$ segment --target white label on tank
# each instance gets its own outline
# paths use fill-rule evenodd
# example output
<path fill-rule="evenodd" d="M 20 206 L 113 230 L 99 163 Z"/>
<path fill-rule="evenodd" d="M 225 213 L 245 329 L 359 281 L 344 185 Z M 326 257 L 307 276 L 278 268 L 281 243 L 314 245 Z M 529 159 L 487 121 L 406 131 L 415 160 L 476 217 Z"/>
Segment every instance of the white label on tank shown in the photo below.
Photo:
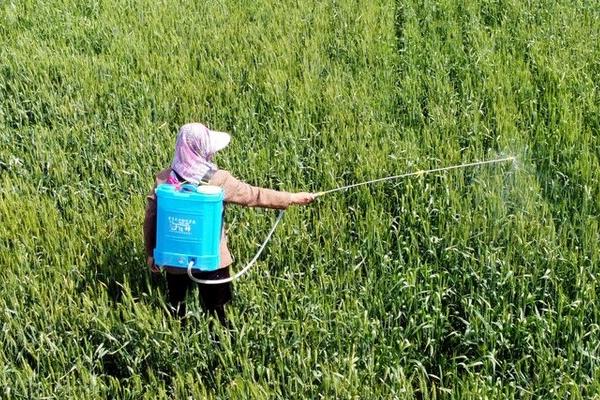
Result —
<path fill-rule="evenodd" d="M 195 219 L 184 218 L 172 217 L 168 217 L 169 224 L 169 228 L 170 232 L 180 233 L 188 235 L 191 234 L 192 226 L 197 223 Z"/>

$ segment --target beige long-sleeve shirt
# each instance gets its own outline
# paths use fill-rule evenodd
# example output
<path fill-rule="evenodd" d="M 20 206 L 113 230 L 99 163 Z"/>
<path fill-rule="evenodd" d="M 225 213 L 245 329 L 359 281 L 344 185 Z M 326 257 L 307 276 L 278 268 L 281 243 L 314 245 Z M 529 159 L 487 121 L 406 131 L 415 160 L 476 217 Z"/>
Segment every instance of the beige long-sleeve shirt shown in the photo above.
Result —
<path fill-rule="evenodd" d="M 227 170 L 217 170 L 209 182 L 210 185 L 218 186 L 222 188 L 224 193 L 224 203 L 229 203 L 252 207 L 258 207 L 278 209 L 286 209 L 291 203 L 291 193 L 252 186 L 235 178 Z M 159 184 L 166 182 L 171 172 L 170 168 L 158 172 L 156 176 L 155 184 L 151 192 L 147 195 L 147 200 L 143 230 L 144 234 L 145 250 L 147 256 L 152 256 L 156 243 L 156 215 L 157 213 L 155 189 Z M 231 253 L 228 247 L 226 231 L 227 230 L 223 229 L 220 245 L 220 268 L 224 268 L 232 264 L 233 260 Z M 168 268 L 168 271 L 174 273 L 186 273 L 185 269 L 177 268 Z"/>

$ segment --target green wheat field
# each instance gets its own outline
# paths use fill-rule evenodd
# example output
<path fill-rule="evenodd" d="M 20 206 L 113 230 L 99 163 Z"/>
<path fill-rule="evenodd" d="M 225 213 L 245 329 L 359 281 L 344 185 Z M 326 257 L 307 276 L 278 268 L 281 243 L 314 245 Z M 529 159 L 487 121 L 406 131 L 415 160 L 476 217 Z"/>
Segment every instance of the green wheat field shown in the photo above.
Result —
<path fill-rule="evenodd" d="M 21 399 L 351 398 L 362 399 L 600 399 L 600 3 L 594 0 L 391 0 L 283 1 L 0 0 L 0 398 Z M 293 191 L 318 191 L 389 175 L 507 156 L 517 156 L 516 162 L 424 175 L 324 196 L 307 208 L 291 208 L 255 268 L 235 283 L 234 300 L 228 309 L 234 332 L 219 331 L 220 348 L 210 341 L 209 323 L 194 295 L 190 300 L 191 318 L 185 326 L 166 315 L 164 278 L 151 276 L 144 262 L 142 231 L 145 197 L 153 183 L 153 174 L 170 163 L 178 126 L 194 120 L 233 134 L 231 145 L 215 161 L 251 184 Z M 230 206 L 226 216 L 236 272 L 251 258 L 276 217 L 273 211 Z"/>

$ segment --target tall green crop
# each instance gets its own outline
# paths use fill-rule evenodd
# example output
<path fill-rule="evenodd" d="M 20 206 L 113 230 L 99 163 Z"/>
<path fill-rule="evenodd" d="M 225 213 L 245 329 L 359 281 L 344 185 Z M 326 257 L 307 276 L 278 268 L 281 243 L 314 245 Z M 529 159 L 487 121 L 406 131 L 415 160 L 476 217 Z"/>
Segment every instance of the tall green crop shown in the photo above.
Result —
<path fill-rule="evenodd" d="M 588 1 L 341 1 L 165 2 L 107 0 L 0 2 L 0 387 L 4 398 L 593 398 L 599 395 L 598 368 L 599 314 L 597 310 L 600 229 L 600 97 L 600 6 Z M 507 155 L 517 155 L 519 164 L 477 168 L 378 184 L 324 197 L 308 208 L 290 210 L 257 267 L 235 285 L 235 298 L 228 310 L 234 327 L 231 337 L 220 331 L 221 347 L 214 346 L 198 301 L 190 298 L 193 317 L 185 327 L 166 316 L 164 282 L 146 271 L 141 230 L 145 199 L 156 171 L 169 164 L 178 126 L 196 120 L 233 134 L 231 146 L 215 161 L 249 183 L 282 189 L 318 191 L 379 177 Z M 275 215 L 271 212 L 231 207 L 227 210 L 230 242 L 239 267 L 252 255 Z"/>

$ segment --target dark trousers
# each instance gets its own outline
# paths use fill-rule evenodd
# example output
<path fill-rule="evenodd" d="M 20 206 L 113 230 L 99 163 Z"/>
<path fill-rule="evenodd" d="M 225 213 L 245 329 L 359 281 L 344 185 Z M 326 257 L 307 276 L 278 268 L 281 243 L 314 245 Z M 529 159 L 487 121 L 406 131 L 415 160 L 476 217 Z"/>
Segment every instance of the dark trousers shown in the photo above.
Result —
<path fill-rule="evenodd" d="M 200 298 L 203 309 L 210 315 L 216 317 L 222 325 L 228 326 L 228 322 L 226 316 L 224 306 L 231 300 L 232 296 L 231 283 L 213 285 L 198 284 Z M 167 272 L 166 276 L 168 301 L 172 315 L 181 318 L 185 316 L 186 312 L 185 300 L 188 292 L 195 283 L 185 274 L 174 274 Z M 192 273 L 195 278 L 205 280 L 215 280 L 229 278 L 229 266 L 215 271 L 198 271 Z"/>

